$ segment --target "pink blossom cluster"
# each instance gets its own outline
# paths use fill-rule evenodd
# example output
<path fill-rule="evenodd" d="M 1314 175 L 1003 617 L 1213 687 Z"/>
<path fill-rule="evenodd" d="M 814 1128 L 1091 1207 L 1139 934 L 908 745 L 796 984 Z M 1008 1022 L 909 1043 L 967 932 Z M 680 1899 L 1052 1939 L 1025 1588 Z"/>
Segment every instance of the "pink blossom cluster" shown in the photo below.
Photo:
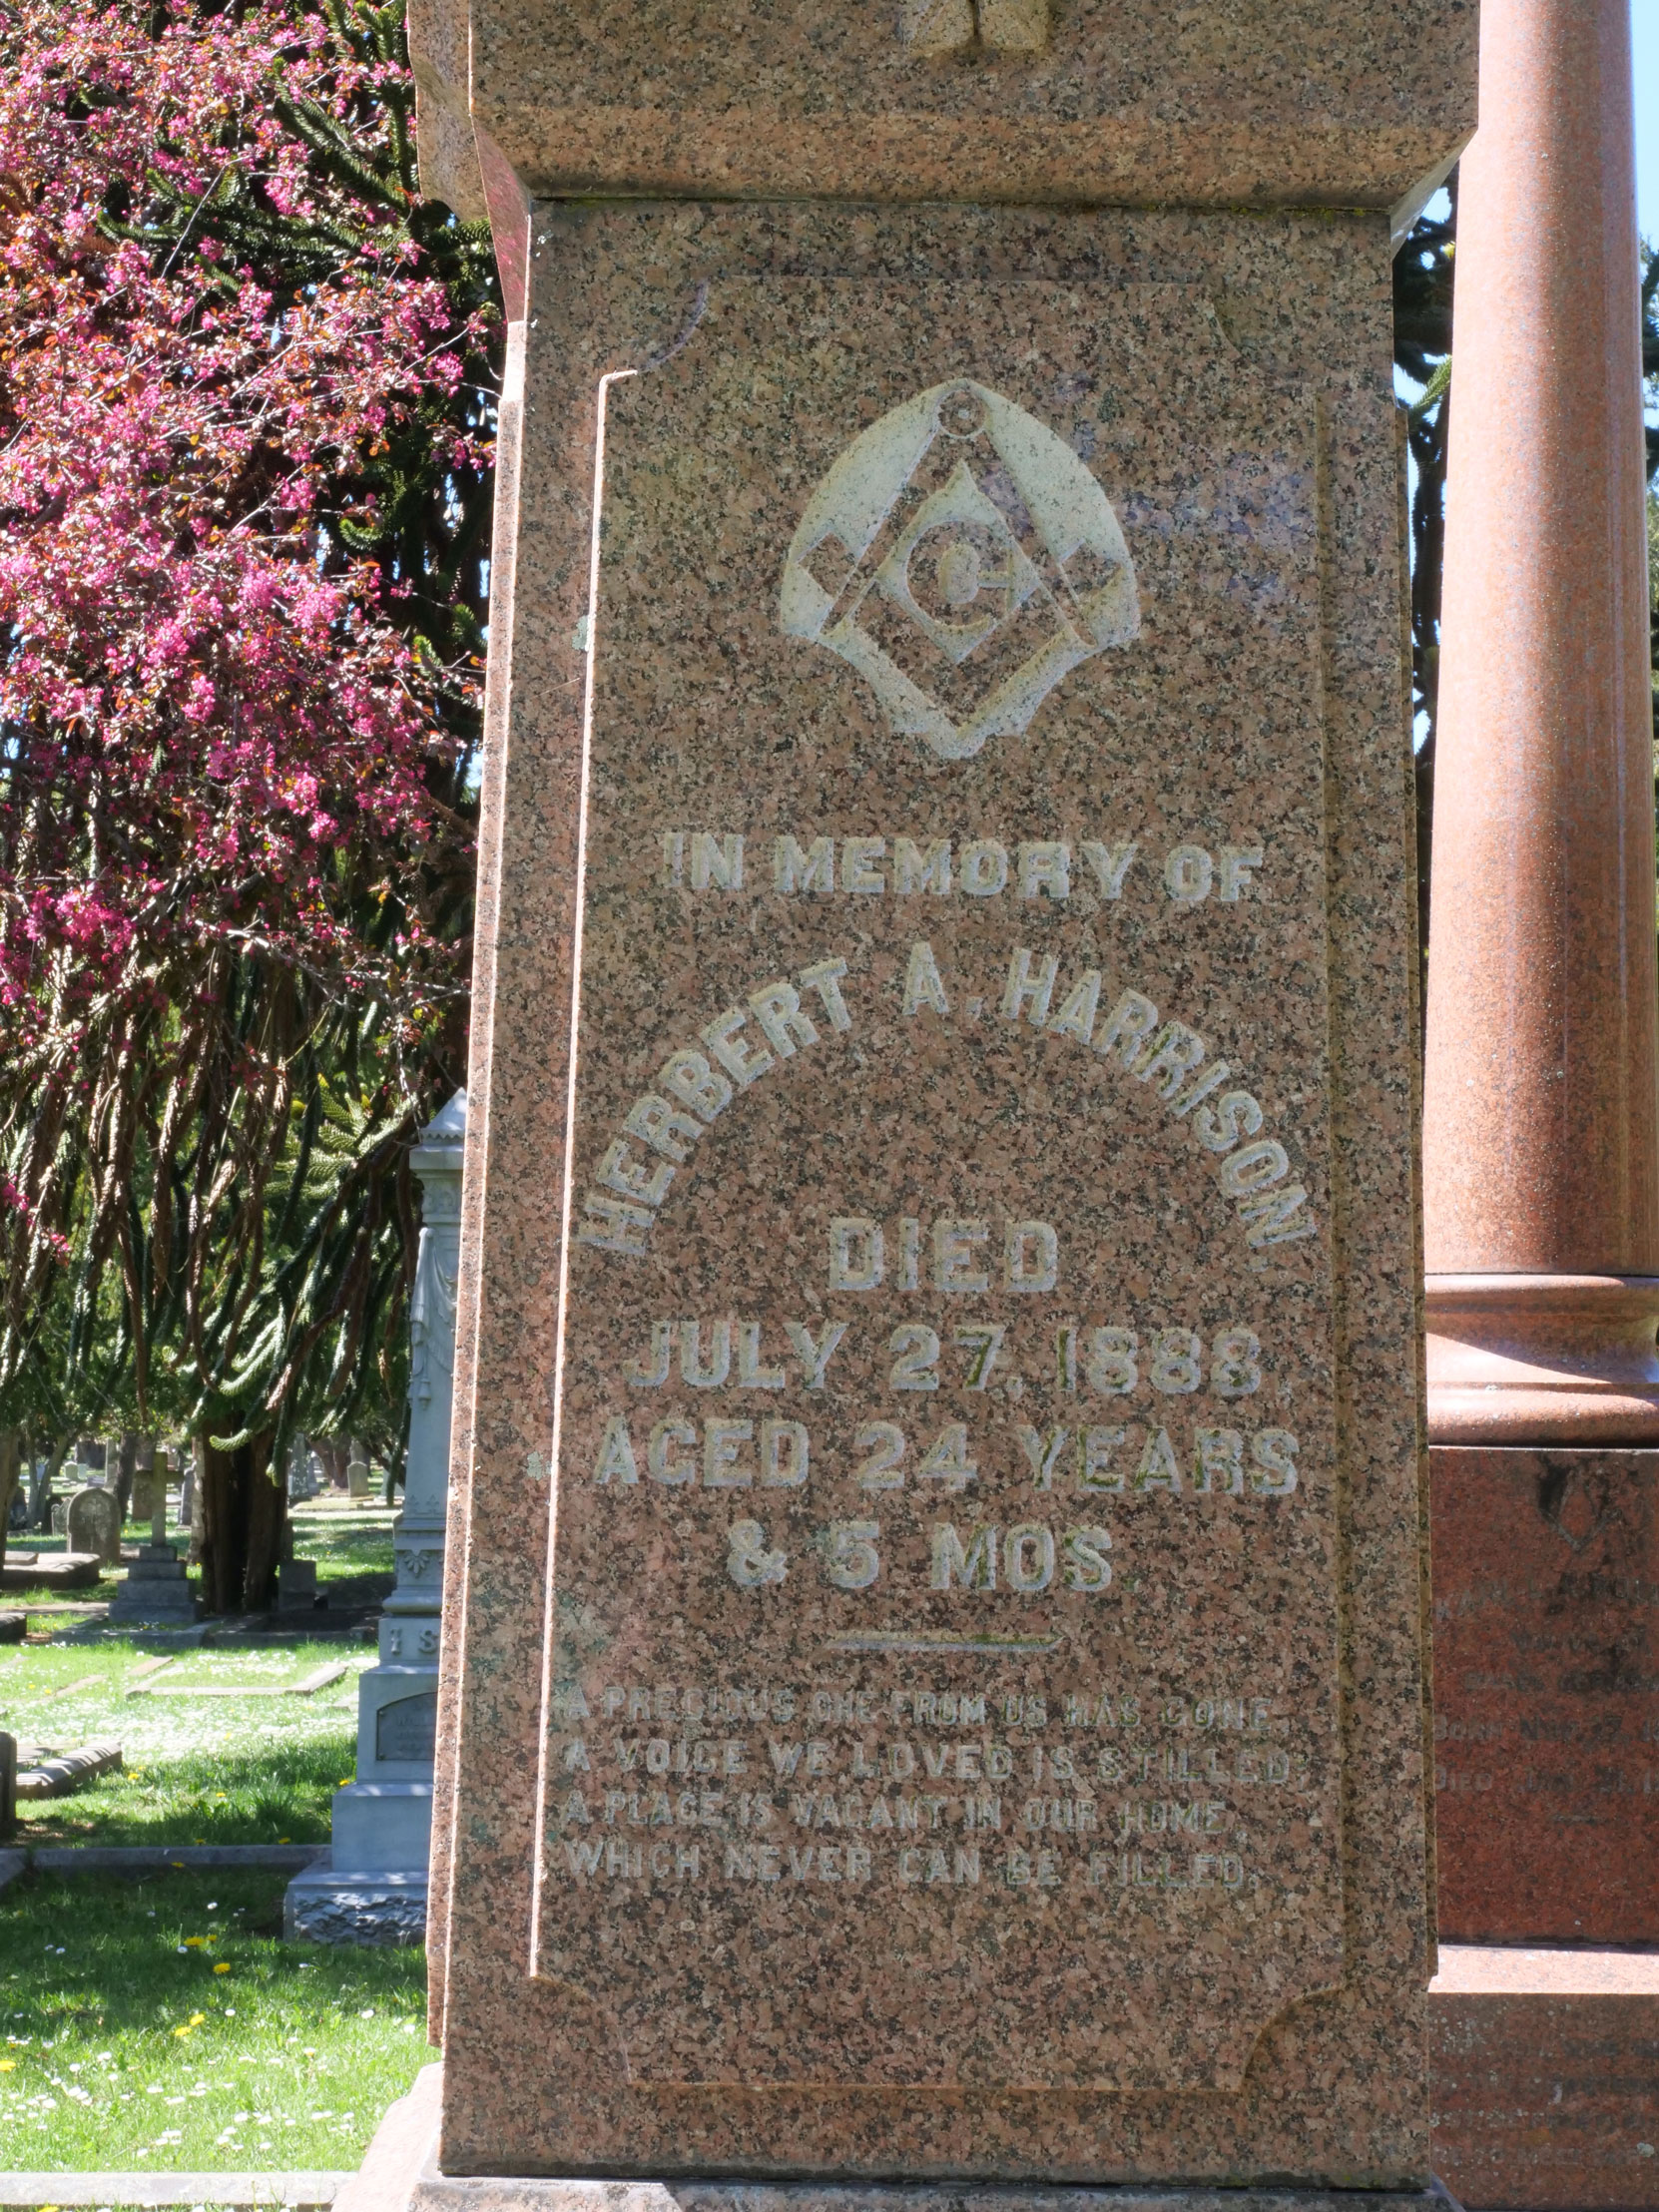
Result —
<path fill-rule="evenodd" d="M 215 945 L 258 949 L 351 990 L 376 989 L 418 1021 L 421 988 L 442 983 L 444 959 L 408 898 L 394 933 L 364 928 L 362 884 L 411 877 L 433 839 L 458 833 L 431 791 L 455 746 L 438 719 L 436 682 L 398 629 L 395 580 L 345 549 L 340 522 L 369 513 L 362 463 L 412 422 L 437 422 L 457 464 L 477 465 L 469 433 L 440 426 L 480 333 L 422 267 L 397 205 L 341 192 L 280 117 L 278 99 L 314 102 L 368 143 L 388 126 L 373 93 L 389 65 L 362 65 L 299 0 L 269 0 L 218 14 L 184 10 L 158 32 L 149 0 L 69 10 L 58 0 L 12 0 L 0 41 L 0 1038 L 15 1052 L 63 1035 L 112 993 L 155 994 Z M 167 254 L 119 235 L 162 178 L 206 211 L 232 180 L 281 214 L 356 241 L 284 305 L 194 225 Z"/>

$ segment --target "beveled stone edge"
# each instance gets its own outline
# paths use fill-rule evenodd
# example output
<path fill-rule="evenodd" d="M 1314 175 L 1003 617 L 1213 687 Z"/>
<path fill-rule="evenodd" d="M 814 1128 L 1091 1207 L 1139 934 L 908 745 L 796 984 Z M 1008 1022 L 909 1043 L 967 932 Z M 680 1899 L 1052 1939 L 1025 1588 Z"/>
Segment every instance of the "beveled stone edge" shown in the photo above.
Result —
<path fill-rule="evenodd" d="M 1445 1999 L 1521 1998 L 1652 2001 L 1659 1998 L 1659 1947 L 1472 1940 L 1440 1943 L 1438 1971 L 1429 1988 L 1430 2003 Z"/>
<path fill-rule="evenodd" d="M 1430 2212 L 1431 2207 L 1457 2204 L 1436 2178 L 1423 2187 L 1351 2188 L 1271 2182 L 1229 2186 L 1151 2182 L 1095 2185 L 958 2180 L 810 2180 L 680 2179 L 445 2174 L 438 2165 L 443 2066 L 441 2059 L 422 2068 L 406 2095 L 386 2111 L 360 2167 L 336 2200 L 335 2212 Z"/>
<path fill-rule="evenodd" d="M 1148 208 L 1166 204 L 1222 211 L 1362 210 L 1393 218 L 1446 159 L 1446 144 L 1468 136 L 1389 121 L 1171 126 L 1161 119 L 1132 114 L 1105 121 L 1049 121 L 1033 131 L 1021 118 L 967 118 L 917 109 L 874 115 L 838 114 L 830 126 L 764 111 L 739 125 L 722 116 L 644 106 L 534 112 L 523 100 L 474 86 L 471 114 L 475 135 L 490 142 L 532 198 L 616 197 L 671 201 L 820 199 L 838 203 Z"/>
<path fill-rule="evenodd" d="M 927 2181 L 902 2182 L 686 2180 L 682 2181 L 444 2175 L 430 2159 L 421 2167 L 407 2201 L 408 2212 L 444 2212 L 444 2208 L 486 2207 L 495 2212 L 1419 2212 L 1447 2200 L 1430 2189 L 1346 2189 L 1302 2185 L 1248 2184 L 1238 2187 L 1154 2182 L 1089 2185 L 1023 2185 L 1019 2183 Z"/>

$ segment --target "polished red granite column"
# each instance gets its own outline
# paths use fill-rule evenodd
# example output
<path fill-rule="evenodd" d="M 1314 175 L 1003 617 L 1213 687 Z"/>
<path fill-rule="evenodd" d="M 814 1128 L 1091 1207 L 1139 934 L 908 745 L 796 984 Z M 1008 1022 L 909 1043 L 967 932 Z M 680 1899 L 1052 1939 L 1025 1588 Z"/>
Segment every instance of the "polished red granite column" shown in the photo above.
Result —
<path fill-rule="evenodd" d="M 1659 1144 L 1652 780 L 1629 30 L 1626 0 L 1482 0 L 1479 134 L 1462 160 L 1431 913 L 1424 1151 L 1440 1934 L 1445 1949 L 1433 2006 L 1437 2169 L 1470 2206 L 1659 2204 L 1648 2089 L 1659 1960 L 1633 1946 L 1659 1943 Z"/>
<path fill-rule="evenodd" d="M 1659 1436 L 1659 1073 L 1656 1068 L 1654 841 L 1629 30 L 1625 0 L 1485 0 L 1481 47 L 1481 128 L 1462 161 L 1432 892 L 1424 1144 L 1429 1435 L 1435 1450 L 1435 1592 L 1442 1914 L 1449 1934 L 1659 1940 L 1659 1511 L 1653 1497 Z"/>
<path fill-rule="evenodd" d="M 1431 916 L 1424 1151 L 1431 1437 L 1443 1443 L 1629 1443 L 1659 1438 L 1659 1063 L 1656 1059 L 1654 830 L 1630 44 L 1626 0 L 1484 0 L 1481 37 L 1480 129 L 1461 167 Z"/>

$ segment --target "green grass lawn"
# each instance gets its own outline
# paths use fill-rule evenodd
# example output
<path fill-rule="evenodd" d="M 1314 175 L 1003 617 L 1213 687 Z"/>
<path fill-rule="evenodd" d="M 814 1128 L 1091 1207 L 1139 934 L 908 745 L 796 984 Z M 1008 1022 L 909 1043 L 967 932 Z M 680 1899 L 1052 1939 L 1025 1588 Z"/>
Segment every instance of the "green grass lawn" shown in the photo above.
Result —
<path fill-rule="evenodd" d="M 361 1500 L 318 1499 L 295 1506 L 292 1517 L 294 1555 L 316 1560 L 318 1589 L 340 1603 L 365 1603 L 388 1592 L 394 1570 L 392 1530 L 399 1509 Z"/>
<path fill-rule="evenodd" d="M 282 1876 L 222 1870 L 174 1872 L 146 1880 L 28 1875 L 0 1893 L 0 2138 L 5 2166 L 23 2169 L 261 2170 L 355 2167 L 384 2111 L 432 2056 L 425 2043 L 425 1962 L 419 1949 L 348 1949 L 279 1942 Z"/>
<path fill-rule="evenodd" d="M 0 1724 L 24 1746 L 43 1745 L 59 1751 L 110 1739 L 123 1745 L 124 1769 L 67 1798 L 19 1804 L 19 1844 L 255 1843 L 327 1841 L 332 1791 L 353 1773 L 357 1672 L 374 1661 L 372 1646 L 333 1640 L 219 1650 L 85 1630 L 50 1645 L 0 1648 Z M 343 1664 L 348 1669 L 338 1681 L 307 1696 L 195 1696 L 198 1689 L 258 1690 L 301 1681 L 315 1669 Z M 148 1673 L 145 1665 L 169 1654 L 168 1666 Z"/>
<path fill-rule="evenodd" d="M 37 2169 L 263 2170 L 355 2167 L 383 2113 L 430 2055 L 424 2040 L 425 1962 L 422 1950 L 288 1945 L 279 1940 L 285 1873 L 187 1869 L 133 1879 L 29 1873 L 0 1894 L 0 2166 Z M 62 1750 L 105 1739 L 122 1744 L 125 1769 L 68 1798 L 20 1804 L 17 1841 L 21 1845 L 326 1842 L 333 1790 L 353 1775 L 357 1674 L 375 1660 L 372 1644 L 338 1638 L 206 1646 L 197 1641 L 57 1623 L 52 1642 L 0 1648 L 0 1725 L 26 1745 Z M 354 1505 L 300 1511 L 295 1549 L 318 1560 L 322 1587 L 371 1597 L 390 1582 L 390 1512 Z M 323 1668 L 344 1665 L 345 1673 L 309 1695 L 276 1695 Z"/>

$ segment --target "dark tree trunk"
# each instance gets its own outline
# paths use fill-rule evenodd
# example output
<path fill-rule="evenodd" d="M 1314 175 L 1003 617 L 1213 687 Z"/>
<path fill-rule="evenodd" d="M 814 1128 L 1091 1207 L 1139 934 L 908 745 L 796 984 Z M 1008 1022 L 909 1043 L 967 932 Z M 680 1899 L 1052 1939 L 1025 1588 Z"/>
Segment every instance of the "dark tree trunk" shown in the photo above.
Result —
<path fill-rule="evenodd" d="M 75 1437 L 72 1430 L 57 1438 L 38 1477 L 31 1480 L 29 1523 L 31 1529 L 46 1533 L 50 1528 L 50 1504 L 52 1488 Z"/>
<path fill-rule="evenodd" d="M 4 1565 L 8 1538 L 11 1503 L 18 1478 L 24 1440 L 23 1431 L 12 1429 L 0 1429 L 0 1566 Z"/>
<path fill-rule="evenodd" d="M 229 1452 L 206 1442 L 201 1457 L 203 1533 L 202 1552 L 203 1596 L 213 1613 L 253 1612 L 268 1609 L 275 1599 L 276 1573 L 286 1522 L 286 1485 L 272 1479 L 269 1438 L 258 1438 Z"/>
<path fill-rule="evenodd" d="M 123 1432 L 120 1441 L 117 1473 L 115 1486 L 120 1508 L 123 1529 L 130 1518 L 139 1439 L 137 1432 Z"/>

